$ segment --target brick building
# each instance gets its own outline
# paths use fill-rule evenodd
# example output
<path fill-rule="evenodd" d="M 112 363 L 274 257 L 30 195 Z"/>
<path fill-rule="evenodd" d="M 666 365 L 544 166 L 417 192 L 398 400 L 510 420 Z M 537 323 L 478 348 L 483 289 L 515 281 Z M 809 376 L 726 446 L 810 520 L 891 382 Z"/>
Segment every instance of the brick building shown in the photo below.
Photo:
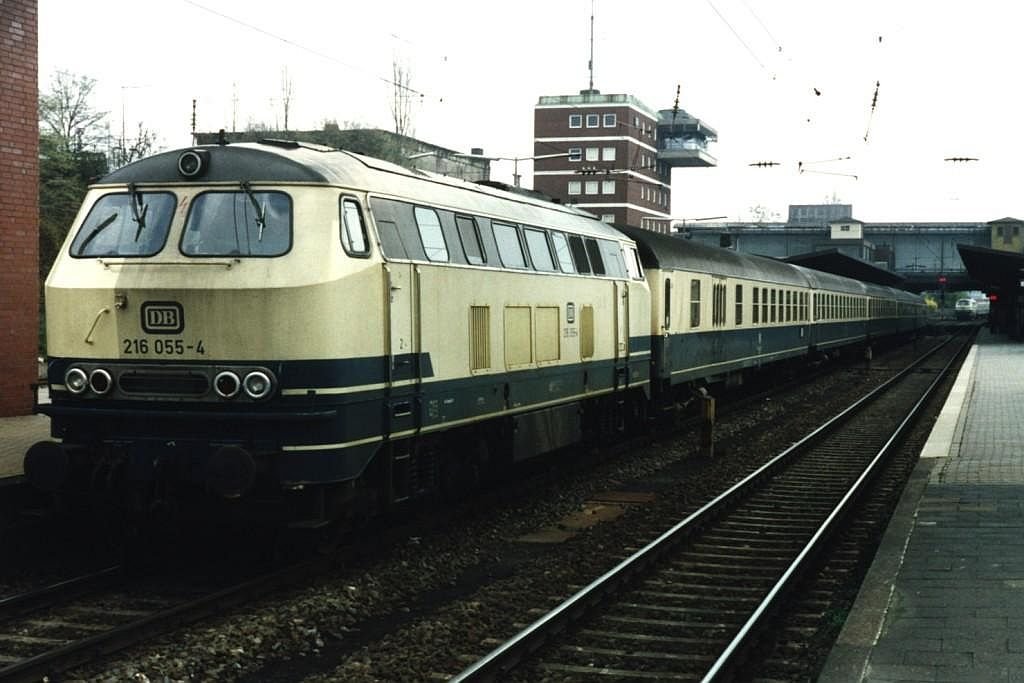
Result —
<path fill-rule="evenodd" d="M 37 378 L 39 311 L 38 233 L 39 227 L 38 189 L 39 164 L 38 155 L 38 81 L 37 0 L 0 0 L 0 81 L 3 90 L 0 96 L 0 174 L 3 190 L 0 194 L 0 417 L 31 413 L 32 397 L 29 387 Z"/>
<path fill-rule="evenodd" d="M 668 232 L 670 227 L 671 187 L 671 170 L 675 167 L 715 165 L 715 161 L 707 152 L 707 143 L 717 139 L 716 131 L 679 109 L 656 112 L 630 94 L 604 94 L 589 88 L 576 95 L 541 96 L 534 110 L 534 189 L 556 199 L 587 210 L 610 223 Z"/>

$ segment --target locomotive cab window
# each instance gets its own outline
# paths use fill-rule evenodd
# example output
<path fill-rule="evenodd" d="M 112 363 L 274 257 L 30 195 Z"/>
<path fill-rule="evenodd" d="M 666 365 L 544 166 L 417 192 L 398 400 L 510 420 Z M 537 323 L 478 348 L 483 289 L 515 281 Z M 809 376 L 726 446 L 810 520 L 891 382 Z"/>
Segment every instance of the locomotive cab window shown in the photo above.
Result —
<path fill-rule="evenodd" d="M 191 204 L 180 244 L 180 251 L 187 256 L 247 256 L 262 257 L 277 256 L 287 253 L 291 249 L 292 203 L 290 195 L 277 191 L 255 191 L 246 185 L 242 190 L 233 192 L 215 191 L 200 193 Z"/>
<path fill-rule="evenodd" d="M 343 247 L 348 254 L 354 256 L 367 256 L 369 252 L 368 240 L 360 206 L 355 198 L 343 197 L 341 201 L 341 239 Z"/>
<path fill-rule="evenodd" d="M 450 258 L 438 215 L 434 210 L 423 207 L 415 207 L 414 215 L 425 254 L 430 261 L 439 262 L 447 262 Z"/>
<path fill-rule="evenodd" d="M 108 194 L 100 197 L 90 210 L 71 246 L 70 251 L 72 257 L 121 256 L 144 257 L 154 255 L 163 249 L 176 206 L 175 196 L 169 192 L 147 193 L 137 190 L 135 192 Z"/>

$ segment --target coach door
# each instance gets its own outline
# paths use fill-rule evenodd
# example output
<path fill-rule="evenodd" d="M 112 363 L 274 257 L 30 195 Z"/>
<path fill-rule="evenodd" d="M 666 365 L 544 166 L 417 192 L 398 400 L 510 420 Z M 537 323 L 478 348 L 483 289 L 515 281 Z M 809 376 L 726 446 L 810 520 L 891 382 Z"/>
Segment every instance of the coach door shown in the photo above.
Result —
<path fill-rule="evenodd" d="M 615 311 L 615 346 L 616 388 L 628 384 L 629 332 L 629 283 L 618 281 L 614 283 Z"/>
<path fill-rule="evenodd" d="M 385 285 L 389 294 L 385 301 L 388 311 L 387 357 L 386 362 L 388 398 L 388 412 L 386 418 L 385 433 L 391 435 L 418 429 L 418 392 L 421 373 L 420 363 L 419 302 L 419 267 L 413 264 L 392 262 L 385 265 Z"/>

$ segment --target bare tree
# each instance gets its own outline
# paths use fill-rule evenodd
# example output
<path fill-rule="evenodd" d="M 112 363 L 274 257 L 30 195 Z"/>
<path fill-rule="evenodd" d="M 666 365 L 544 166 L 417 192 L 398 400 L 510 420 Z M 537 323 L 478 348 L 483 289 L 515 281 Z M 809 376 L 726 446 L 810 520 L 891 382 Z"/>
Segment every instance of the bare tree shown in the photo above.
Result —
<path fill-rule="evenodd" d="M 396 58 L 393 62 L 393 77 L 392 81 L 393 93 L 391 108 L 396 134 L 409 137 L 413 135 L 413 131 L 411 111 L 411 101 L 413 92 L 410 87 L 411 71 L 408 65 L 400 63 Z"/>
<path fill-rule="evenodd" d="M 120 139 L 116 140 L 111 136 L 112 143 L 109 147 L 108 156 L 111 168 L 118 168 L 149 155 L 153 150 L 156 144 L 156 136 L 155 132 L 144 127 L 142 123 L 138 121 L 136 135 L 128 138 L 123 132 Z"/>
<path fill-rule="evenodd" d="M 102 125 L 108 113 L 96 111 L 89 103 L 96 85 L 96 80 L 86 76 L 59 71 L 53 77 L 49 91 L 39 97 L 39 119 L 44 133 L 52 133 L 63 145 L 67 152 L 78 152 L 99 146 L 109 134 Z"/>

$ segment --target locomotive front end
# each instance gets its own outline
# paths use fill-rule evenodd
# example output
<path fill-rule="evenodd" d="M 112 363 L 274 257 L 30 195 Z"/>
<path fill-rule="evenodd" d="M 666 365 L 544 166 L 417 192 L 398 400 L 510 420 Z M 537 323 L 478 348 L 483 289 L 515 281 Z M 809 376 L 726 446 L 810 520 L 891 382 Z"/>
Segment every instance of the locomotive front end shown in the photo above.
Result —
<path fill-rule="evenodd" d="M 134 509 L 173 505 L 182 511 L 201 510 L 208 504 L 235 506 L 241 514 L 281 516 L 289 495 L 316 474 L 290 471 L 280 456 L 290 445 L 314 437 L 324 440 L 337 428 L 337 411 L 288 388 L 305 383 L 317 360 L 358 353 L 359 325 L 344 335 L 323 334 L 325 310 L 343 311 L 337 284 L 351 274 L 340 259 L 329 256 L 338 238 L 338 191 L 327 191 L 321 179 L 290 159 L 249 148 L 213 148 L 160 155 L 117 171 L 92 188 L 45 285 L 48 379 L 53 403 L 40 408 L 51 417 L 52 440 L 34 445 L 25 456 L 25 476 L 39 489 L 72 494 L 104 494 L 107 500 Z"/>

